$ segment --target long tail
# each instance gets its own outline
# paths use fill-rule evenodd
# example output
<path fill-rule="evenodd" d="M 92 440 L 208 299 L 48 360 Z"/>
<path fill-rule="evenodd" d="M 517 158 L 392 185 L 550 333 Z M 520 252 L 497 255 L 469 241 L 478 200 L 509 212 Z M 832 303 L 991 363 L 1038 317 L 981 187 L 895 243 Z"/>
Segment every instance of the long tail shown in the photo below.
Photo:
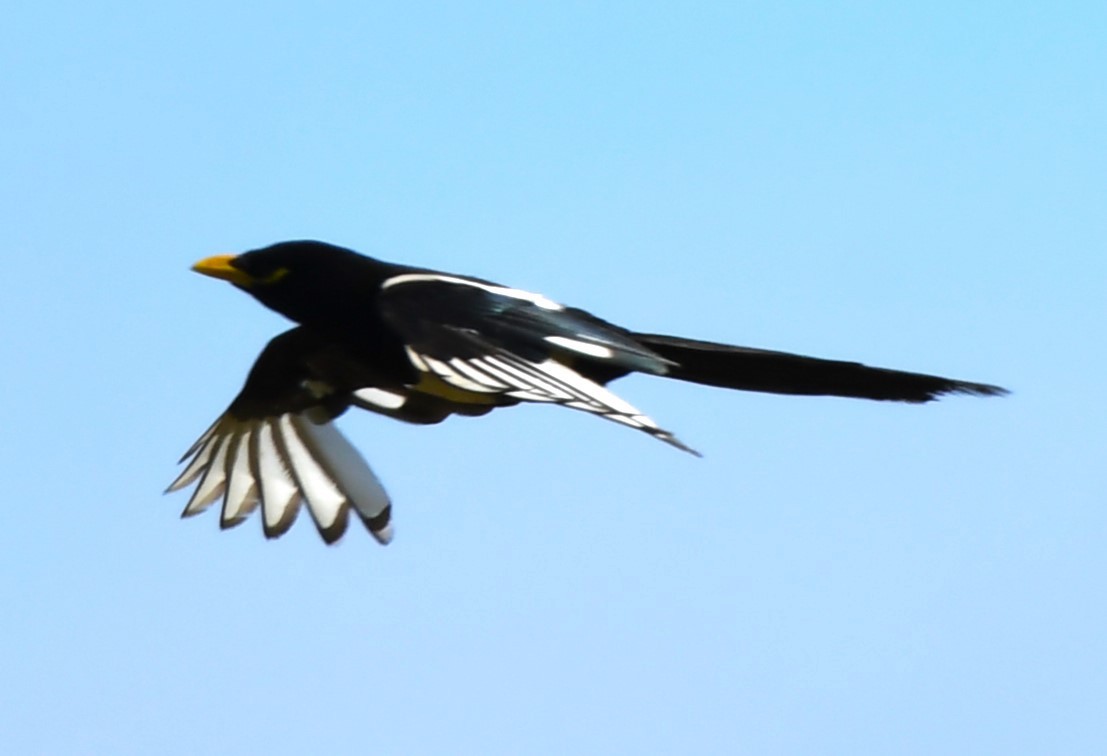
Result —
<path fill-rule="evenodd" d="M 634 334 L 634 339 L 677 365 L 669 368 L 667 377 L 720 387 L 770 393 L 801 395 L 821 395 L 919 403 L 927 402 L 946 394 L 962 394 L 982 396 L 997 396 L 1007 394 L 1007 390 L 997 386 L 956 380 L 942 377 L 866 366 L 860 363 L 822 359 L 781 352 L 742 347 L 654 334 Z"/>

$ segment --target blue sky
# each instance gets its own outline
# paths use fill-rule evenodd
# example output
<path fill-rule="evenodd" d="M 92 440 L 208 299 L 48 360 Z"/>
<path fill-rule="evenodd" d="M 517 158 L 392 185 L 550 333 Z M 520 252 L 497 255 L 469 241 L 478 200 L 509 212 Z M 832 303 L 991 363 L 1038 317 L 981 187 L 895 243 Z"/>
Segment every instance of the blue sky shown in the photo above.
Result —
<path fill-rule="evenodd" d="M 1107 689 L 1105 356 L 1107 13 L 1099 3 L 555 3 L 43 3 L 9 8 L 0 31 L 0 222 L 5 238 L 0 286 L 5 513 L 0 535 L 0 750 L 6 753 L 755 754 L 1091 753 L 1104 748 Z M 266 542 L 256 520 L 221 534 L 215 513 L 178 522 L 186 496 L 162 497 L 180 454 L 233 397 L 258 351 L 285 323 L 231 287 L 188 272 L 197 258 L 309 236 L 383 257 L 528 287 L 631 327 L 1002 383 L 1016 392 L 1002 401 L 954 398 L 924 407 L 734 393 L 636 376 L 617 389 L 705 455 L 701 460 L 585 414 L 529 406 L 424 429 L 352 412 L 340 424 L 381 474 L 396 503 L 397 541 L 383 549 L 360 531 L 327 549 L 305 519 L 280 541 Z"/>

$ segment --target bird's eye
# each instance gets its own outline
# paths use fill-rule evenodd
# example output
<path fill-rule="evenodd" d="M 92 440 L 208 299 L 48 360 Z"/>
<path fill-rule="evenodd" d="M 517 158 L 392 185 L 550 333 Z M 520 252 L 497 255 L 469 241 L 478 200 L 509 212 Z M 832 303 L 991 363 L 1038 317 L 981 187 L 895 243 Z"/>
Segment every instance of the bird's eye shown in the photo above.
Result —
<path fill-rule="evenodd" d="M 257 283 L 264 285 L 270 285 L 278 282 L 287 276 L 290 272 L 287 267 L 279 267 L 267 275 L 257 280 Z"/>

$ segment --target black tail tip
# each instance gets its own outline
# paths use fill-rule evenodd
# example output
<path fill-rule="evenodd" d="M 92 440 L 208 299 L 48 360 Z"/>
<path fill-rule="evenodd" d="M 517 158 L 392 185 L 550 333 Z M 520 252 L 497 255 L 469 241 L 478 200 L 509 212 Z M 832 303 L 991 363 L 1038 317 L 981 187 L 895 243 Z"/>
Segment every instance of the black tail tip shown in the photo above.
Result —
<path fill-rule="evenodd" d="M 929 398 L 933 399 L 945 395 L 963 395 L 985 397 L 997 397 L 1006 396 L 1012 393 L 1007 389 L 996 385 L 958 381 L 954 381 L 947 386 L 939 389 Z"/>

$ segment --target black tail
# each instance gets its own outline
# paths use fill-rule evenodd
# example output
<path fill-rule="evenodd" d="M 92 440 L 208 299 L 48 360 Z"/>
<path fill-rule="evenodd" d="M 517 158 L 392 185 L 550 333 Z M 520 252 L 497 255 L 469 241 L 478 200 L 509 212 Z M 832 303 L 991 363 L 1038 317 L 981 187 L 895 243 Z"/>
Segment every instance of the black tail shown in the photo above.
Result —
<path fill-rule="evenodd" d="M 964 394 L 982 396 L 1005 395 L 1007 390 L 997 386 L 961 381 L 935 376 L 871 367 L 859 363 L 822 359 L 786 353 L 652 334 L 634 334 L 634 339 L 677 365 L 669 368 L 668 377 L 719 387 L 780 394 L 821 395 L 919 403 L 927 402 L 945 394 Z"/>

